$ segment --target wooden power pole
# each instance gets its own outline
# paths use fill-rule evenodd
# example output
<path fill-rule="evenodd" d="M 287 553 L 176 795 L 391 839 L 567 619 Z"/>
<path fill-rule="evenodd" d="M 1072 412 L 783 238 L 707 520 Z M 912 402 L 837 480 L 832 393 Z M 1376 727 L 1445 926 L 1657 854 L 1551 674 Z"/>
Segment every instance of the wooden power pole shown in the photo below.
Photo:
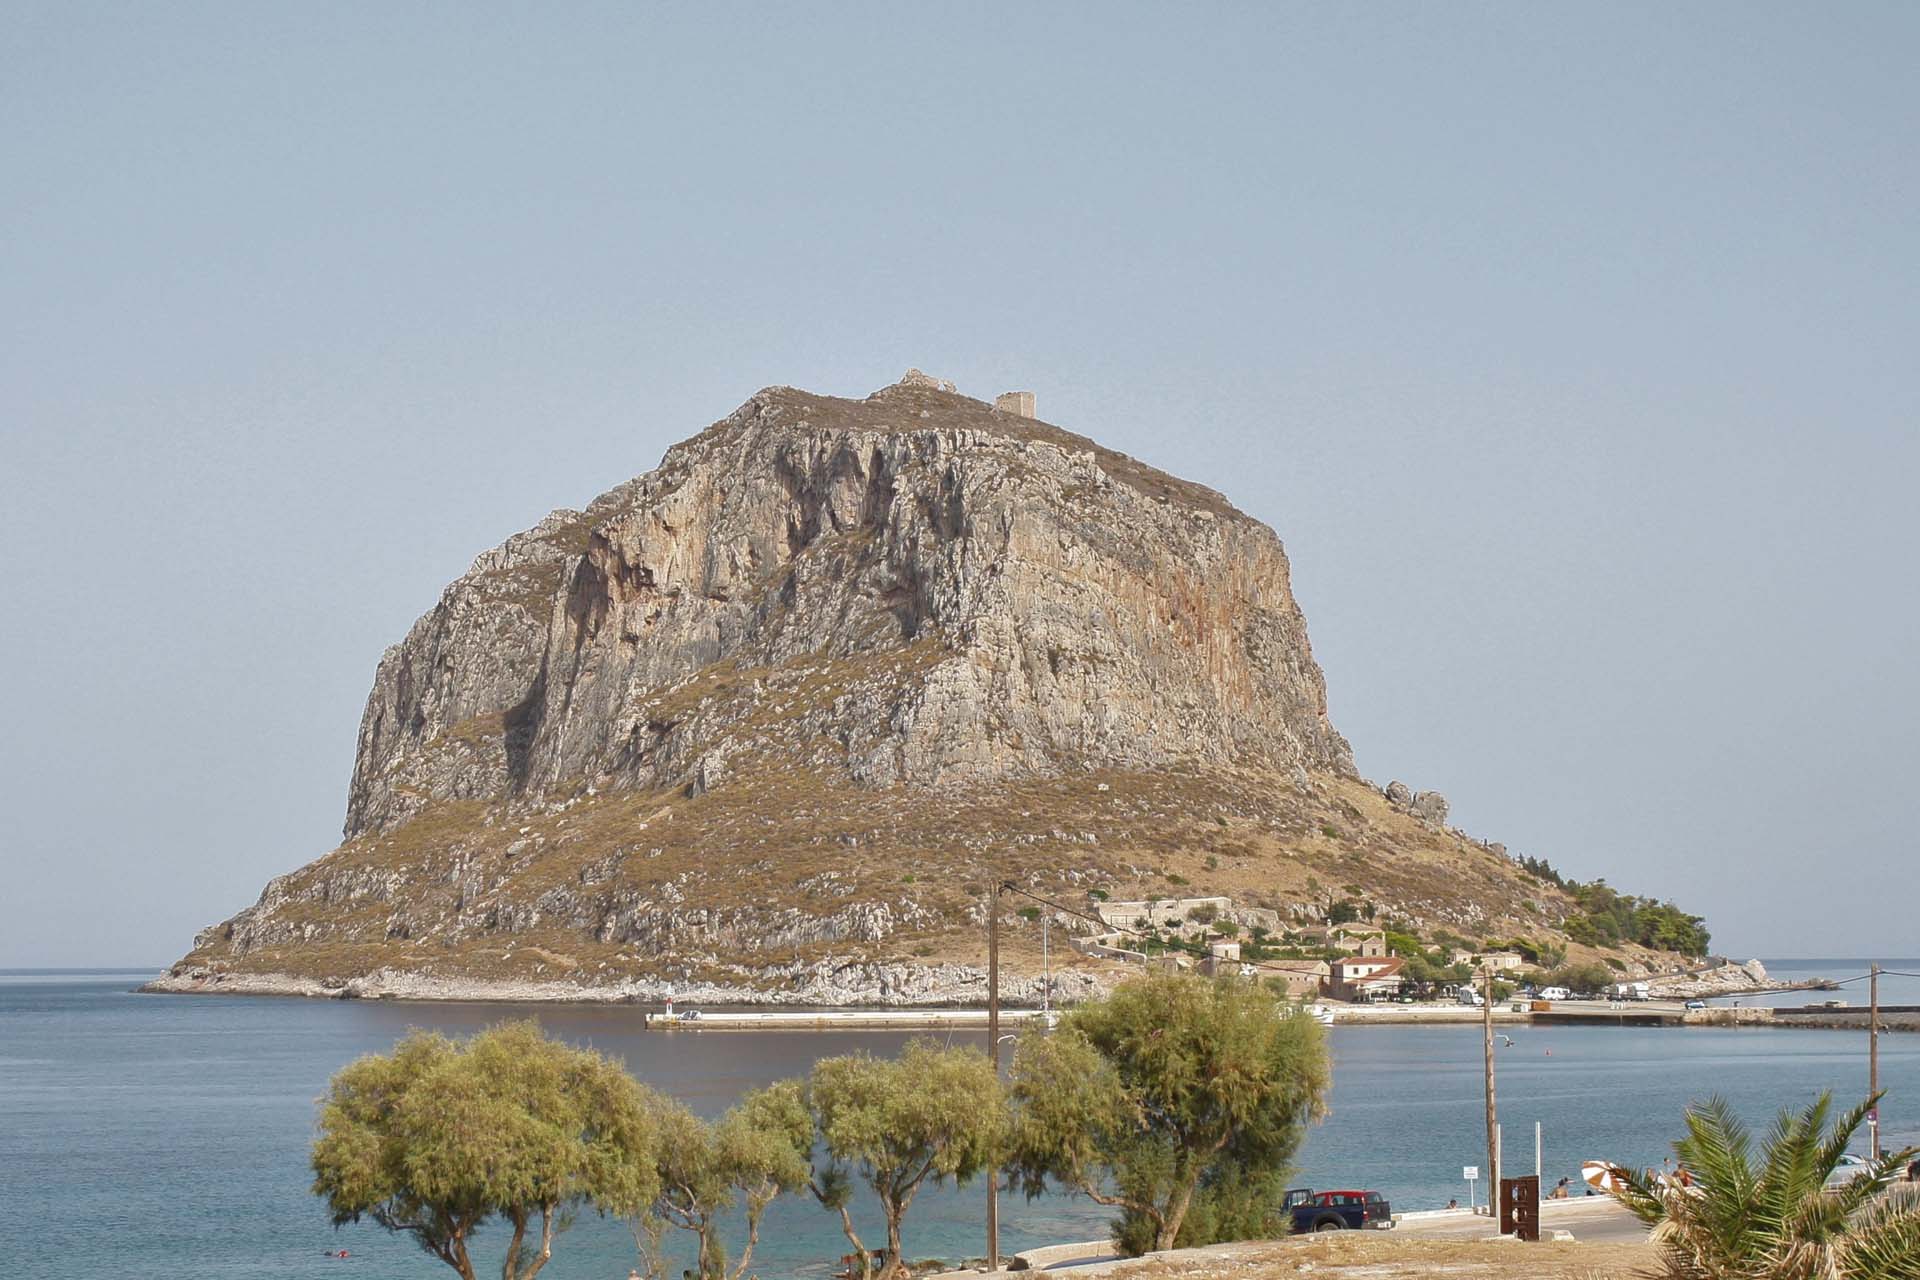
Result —
<path fill-rule="evenodd" d="M 1483 1017 L 1485 1076 L 1485 1114 L 1489 1177 L 1489 1212 L 1498 1221 L 1497 1203 L 1500 1193 L 1500 1178 L 1494 1060 L 1493 1009 L 1494 1002 L 1493 970 L 1489 967 L 1484 970 Z"/>
<path fill-rule="evenodd" d="M 1001 882 L 996 879 L 991 887 L 988 903 L 988 1034 L 991 1061 L 997 1080 L 1001 1063 L 999 1032 L 999 934 Z M 987 1186 L 986 1244 L 988 1271 L 999 1270 L 999 1230 L 996 1164 L 989 1163 L 985 1169 Z"/>
<path fill-rule="evenodd" d="M 1875 961 L 1870 964 L 1869 985 L 1870 1000 L 1869 1015 L 1870 1032 L 1869 1045 L 1869 1093 L 1871 1097 L 1880 1093 L 1879 1079 L 1878 1042 L 1879 1019 L 1878 980 L 1882 967 Z M 1881 1154 L 1879 1104 L 1876 1098 L 1869 1116 L 1870 1146 L 1870 1158 L 1877 1160 Z"/>

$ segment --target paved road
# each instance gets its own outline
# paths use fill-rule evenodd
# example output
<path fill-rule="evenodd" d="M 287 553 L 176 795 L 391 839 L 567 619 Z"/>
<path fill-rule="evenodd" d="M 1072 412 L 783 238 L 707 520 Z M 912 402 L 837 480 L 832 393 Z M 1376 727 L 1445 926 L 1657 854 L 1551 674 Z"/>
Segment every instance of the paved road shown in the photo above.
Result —
<path fill-rule="evenodd" d="M 1570 1232 L 1577 1241 L 1601 1243 L 1634 1243 L 1646 1238 L 1647 1228 L 1609 1197 L 1585 1197 L 1564 1201 L 1549 1201 L 1542 1203 L 1542 1232 L 1560 1230 Z M 1057 1245 L 1023 1253 L 1034 1270 L 1060 1271 L 1078 1277 L 1098 1277 L 1130 1261 L 1113 1255 L 1109 1241 Z M 1391 1234 L 1456 1239 L 1484 1239 L 1496 1236 L 1495 1224 L 1487 1217 L 1464 1210 L 1426 1214 L 1403 1219 Z M 1270 1247 L 1271 1242 L 1253 1242 L 1252 1246 L 1224 1245 L 1197 1252 L 1218 1252 L 1224 1257 L 1243 1247 Z M 973 1275 L 956 1272 L 951 1276 Z"/>
<path fill-rule="evenodd" d="M 1554 1230 L 1568 1231 L 1579 1241 L 1630 1243 L 1645 1239 L 1648 1228 L 1610 1197 L 1596 1196 L 1560 1201 L 1546 1201 L 1541 1204 L 1543 1233 Z M 1497 1233 L 1492 1219 L 1465 1211 L 1404 1218 L 1395 1233 L 1467 1239 L 1492 1237 Z"/>

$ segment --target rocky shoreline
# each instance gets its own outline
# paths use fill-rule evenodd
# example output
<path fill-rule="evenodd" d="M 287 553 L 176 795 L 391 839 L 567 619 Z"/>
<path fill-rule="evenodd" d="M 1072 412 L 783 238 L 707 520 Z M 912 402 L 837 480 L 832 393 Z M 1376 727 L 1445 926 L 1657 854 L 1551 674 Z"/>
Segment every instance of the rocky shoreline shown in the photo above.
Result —
<path fill-rule="evenodd" d="M 388 968 L 353 977 L 234 971 L 217 966 L 179 964 L 139 988 L 142 992 L 164 994 L 215 994 L 484 1003 L 660 1004 L 670 999 L 694 1005 L 826 1008 L 980 1008 L 986 1004 L 987 976 L 984 967 L 951 963 L 913 964 L 827 958 L 761 968 L 739 967 L 721 979 L 690 980 L 655 977 L 618 977 L 601 981 L 504 979 L 438 975 Z M 1654 982 L 1656 998 L 1671 999 L 1737 995 L 1795 989 L 1795 985 L 1771 980 L 1757 960 Z M 1052 1002 L 1064 1007 L 1102 993 L 1125 974 L 1068 970 L 1052 973 Z M 1009 1007 L 1040 1006 L 1044 985 L 1042 977 L 1003 969 L 1001 999 Z M 1372 1019 L 1358 1009 L 1352 1023 L 1391 1019 Z"/>
<path fill-rule="evenodd" d="M 738 982 L 693 981 L 643 977 L 596 983 L 446 977 L 388 969 L 350 978 L 225 971 L 199 967 L 177 967 L 138 988 L 144 993 L 285 996 L 308 998 L 500 1003 L 663 1004 L 670 999 L 687 1004 L 827 1008 L 940 1008 L 985 1006 L 987 977 L 984 969 L 958 964 L 910 965 L 821 961 L 810 965 L 741 972 Z M 1053 974 L 1053 1001 L 1067 1005 L 1102 993 L 1110 983 L 1102 976 L 1069 971 Z M 1002 1002 L 1010 1006 L 1040 1006 L 1044 984 L 1039 977 L 1002 972 Z"/>
<path fill-rule="evenodd" d="M 1771 978 L 1760 960 L 1753 959 L 1741 964 L 1727 963 L 1712 969 L 1691 973 L 1649 979 L 1652 993 L 1656 999 L 1686 999 L 1740 996 L 1811 988 L 1810 984 L 1782 982 Z"/>

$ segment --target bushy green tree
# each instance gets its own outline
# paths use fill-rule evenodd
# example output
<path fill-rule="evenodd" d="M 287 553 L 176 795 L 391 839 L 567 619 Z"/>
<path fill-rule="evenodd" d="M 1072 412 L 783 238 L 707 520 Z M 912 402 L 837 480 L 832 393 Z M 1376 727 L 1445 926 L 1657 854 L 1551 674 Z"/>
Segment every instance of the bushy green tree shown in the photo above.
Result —
<path fill-rule="evenodd" d="M 1694 956 L 1705 955 L 1711 938 L 1702 918 L 1686 913 L 1673 904 L 1618 893 L 1602 879 L 1587 883 L 1568 881 L 1564 886 L 1582 910 L 1568 917 L 1563 928 L 1575 942 L 1593 946 L 1608 946 L 1629 942 Z"/>
<path fill-rule="evenodd" d="M 1549 987 L 1562 987 L 1571 992 L 1602 992 L 1614 982 L 1612 972 L 1602 964 L 1580 963 L 1530 971 L 1522 976 L 1537 989 Z"/>
<path fill-rule="evenodd" d="M 324 1102 L 311 1158 L 315 1193 L 325 1198 L 336 1226 L 369 1217 L 387 1230 L 404 1233 L 467 1280 L 474 1280 L 473 1239 L 485 1223 L 498 1216 L 511 1227 L 502 1280 L 531 1280 L 547 1262 L 567 1215 L 582 1207 L 626 1215 L 637 1213 L 655 1195 L 655 1130 L 648 1093 L 610 1059 L 546 1038 L 534 1022 L 493 1026 L 465 1042 L 414 1031 L 389 1054 L 364 1057 L 335 1074 Z"/>
<path fill-rule="evenodd" d="M 855 1233 L 848 1208 L 851 1175 L 858 1175 L 875 1193 L 887 1225 L 886 1260 L 879 1274 L 884 1279 L 903 1273 L 902 1223 L 918 1192 L 927 1184 L 966 1183 L 992 1161 L 1005 1140 L 1006 1111 L 1000 1083 L 987 1056 L 975 1048 L 943 1048 L 933 1041 L 915 1040 L 895 1059 L 878 1059 L 862 1054 L 825 1058 L 816 1063 L 806 1090 L 827 1160 L 812 1182 L 812 1191 L 825 1206 L 840 1213 L 844 1232 L 867 1276 L 872 1275 L 872 1253 Z"/>
<path fill-rule="evenodd" d="M 1909 1191 L 1886 1192 L 1914 1155 L 1913 1149 L 1887 1154 L 1832 1190 L 1825 1187 L 1877 1097 L 1857 1106 L 1827 1125 L 1832 1097 L 1825 1095 L 1802 1111 L 1782 1111 L 1757 1159 L 1748 1130 L 1718 1097 L 1687 1111 L 1687 1135 L 1673 1145 L 1687 1179 L 1661 1182 L 1650 1171 L 1630 1176 L 1617 1197 L 1651 1227 L 1665 1277 L 1671 1280 L 1920 1280 L 1920 1204 Z"/>
<path fill-rule="evenodd" d="M 1028 1196 L 1039 1195 L 1049 1179 L 1120 1211 L 1115 1238 L 1133 1253 L 1264 1232 L 1306 1124 L 1322 1115 L 1329 1078 L 1323 1034 L 1316 1022 L 1253 983 L 1160 974 L 1121 985 L 1107 998 L 1075 1009 L 1051 1037 L 1022 1037 L 1013 1068 L 1012 1170 Z"/>
<path fill-rule="evenodd" d="M 650 1277 L 666 1273 L 664 1235 L 670 1227 L 692 1233 L 696 1241 L 696 1276 L 703 1280 L 739 1280 L 751 1264 L 765 1210 L 777 1196 L 802 1191 L 809 1185 L 813 1124 L 799 1082 L 787 1081 L 750 1093 L 715 1122 L 704 1121 L 676 1101 L 656 1096 L 658 1195 L 634 1225 Z M 736 1205 L 744 1214 L 745 1239 L 740 1257 L 728 1272 L 722 1224 Z"/>

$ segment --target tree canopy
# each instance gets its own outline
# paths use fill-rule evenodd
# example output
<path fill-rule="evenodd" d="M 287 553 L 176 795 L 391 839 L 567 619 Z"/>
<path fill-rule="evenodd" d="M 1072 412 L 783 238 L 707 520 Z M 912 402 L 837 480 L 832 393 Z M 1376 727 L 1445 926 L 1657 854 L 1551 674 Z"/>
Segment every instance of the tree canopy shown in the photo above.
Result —
<path fill-rule="evenodd" d="M 625 1215 L 638 1213 L 656 1194 L 655 1127 L 649 1094 L 618 1065 L 598 1054 L 549 1039 L 530 1021 L 497 1025 L 462 1043 L 424 1031 L 409 1034 L 390 1054 L 362 1057 L 333 1076 L 311 1155 L 315 1193 L 326 1200 L 336 1226 L 369 1217 L 388 1230 L 404 1233 L 467 1280 L 474 1280 L 473 1240 L 483 1225 L 496 1216 L 511 1226 L 502 1280 L 532 1280 L 550 1258 L 564 1215 L 581 1207 Z"/>
<path fill-rule="evenodd" d="M 715 1122 L 704 1121 L 675 1101 L 657 1099 L 659 1193 L 635 1226 L 652 1277 L 667 1270 L 661 1241 L 670 1226 L 693 1233 L 698 1244 L 694 1274 L 702 1280 L 737 1280 L 746 1273 L 759 1238 L 760 1223 L 767 1206 L 779 1195 L 801 1191 L 809 1185 L 813 1122 L 798 1081 L 784 1081 L 749 1094 Z M 746 1234 L 741 1256 L 729 1274 L 721 1233 L 722 1217 L 739 1203 L 744 1211 Z"/>
<path fill-rule="evenodd" d="M 814 1194 L 829 1208 L 840 1210 L 845 1234 L 861 1262 L 863 1274 L 872 1274 L 872 1254 L 855 1233 L 847 1207 L 850 1170 L 874 1191 L 886 1220 L 887 1253 L 879 1275 L 889 1277 L 902 1273 L 902 1222 L 918 1191 L 927 1183 L 967 1182 L 995 1157 L 1005 1133 L 1005 1106 L 999 1082 L 987 1055 L 970 1047 L 943 1048 L 933 1041 L 915 1040 L 895 1059 L 878 1059 L 862 1054 L 825 1058 L 816 1063 L 808 1084 L 808 1095 L 828 1161 L 813 1183 Z"/>
<path fill-rule="evenodd" d="M 1038 1195 L 1050 1179 L 1121 1211 L 1115 1238 L 1132 1253 L 1262 1233 L 1267 1226 L 1306 1124 L 1322 1116 L 1329 1077 L 1322 1031 L 1313 1020 L 1252 983 L 1161 974 L 1124 984 L 1105 999 L 1074 1010 L 1051 1037 L 1022 1037 L 1013 1067 L 1012 1169 L 1028 1196 Z"/>

